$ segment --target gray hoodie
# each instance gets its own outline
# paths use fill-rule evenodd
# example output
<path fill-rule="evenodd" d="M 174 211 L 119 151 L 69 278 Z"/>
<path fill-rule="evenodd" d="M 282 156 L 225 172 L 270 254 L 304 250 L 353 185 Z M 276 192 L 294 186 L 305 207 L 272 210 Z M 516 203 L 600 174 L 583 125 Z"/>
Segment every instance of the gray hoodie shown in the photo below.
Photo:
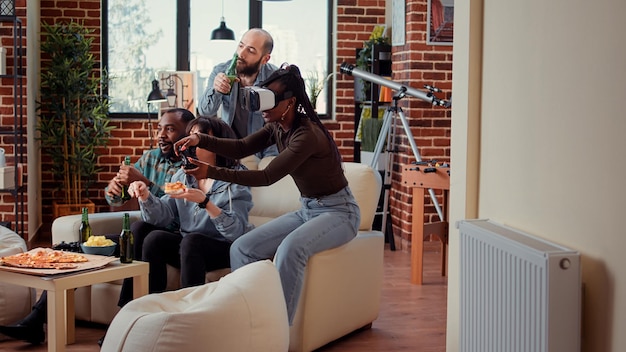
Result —
<path fill-rule="evenodd" d="M 250 187 L 240 185 L 217 180 L 214 180 L 211 191 L 207 194 L 213 204 L 222 209 L 222 213 L 217 218 L 211 219 L 207 211 L 198 207 L 197 203 L 179 199 L 173 199 L 168 194 L 159 198 L 151 194 L 145 202 L 139 202 L 143 220 L 157 226 L 166 227 L 173 221 L 178 220 L 180 224 L 180 232 L 182 236 L 195 232 L 203 233 L 215 239 L 231 242 L 254 227 L 248 223 L 248 214 L 253 205 Z M 198 188 L 198 182 L 194 177 L 186 175 L 182 169 L 172 176 L 171 182 L 180 181 L 190 188 Z"/>

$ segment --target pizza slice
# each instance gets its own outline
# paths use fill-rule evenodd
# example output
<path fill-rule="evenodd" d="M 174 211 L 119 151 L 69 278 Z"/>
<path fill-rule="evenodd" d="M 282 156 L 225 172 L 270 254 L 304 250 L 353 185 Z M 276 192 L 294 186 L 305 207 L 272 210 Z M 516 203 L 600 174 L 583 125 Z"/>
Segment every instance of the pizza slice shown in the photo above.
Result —
<path fill-rule="evenodd" d="M 182 182 L 178 181 L 177 181 L 173 183 L 166 183 L 164 187 L 164 192 L 171 195 L 174 194 L 180 194 L 186 191 L 186 187 Z"/>

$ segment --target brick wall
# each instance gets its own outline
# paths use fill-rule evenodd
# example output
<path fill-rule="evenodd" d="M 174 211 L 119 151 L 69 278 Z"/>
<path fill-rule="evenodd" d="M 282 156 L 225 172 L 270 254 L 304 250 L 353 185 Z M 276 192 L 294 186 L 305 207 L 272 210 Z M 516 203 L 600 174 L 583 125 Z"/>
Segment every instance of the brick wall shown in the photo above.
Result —
<path fill-rule="evenodd" d="M 26 47 L 26 0 L 18 0 L 15 4 L 15 16 L 21 23 L 21 32 L 18 22 L 8 19 L 0 23 L 0 46 L 6 49 L 6 72 L 9 76 L 0 78 L 0 147 L 5 150 L 6 161 L 8 166 L 14 166 L 16 162 L 24 164 L 25 160 L 16 160 L 16 150 L 15 145 L 26 144 L 26 99 L 22 98 L 20 102 L 18 94 L 20 87 L 25 94 L 27 81 L 25 77 L 14 79 L 11 75 L 25 75 L 25 69 L 19 70 L 20 67 L 24 68 L 26 63 L 25 49 L 21 52 L 23 60 L 19 61 L 19 46 Z M 19 203 L 27 201 L 26 191 L 14 191 L 2 190 L 0 194 L 0 221 L 10 223 L 10 227 L 20 233 L 27 233 L 27 229 L 22 227 L 22 219 L 25 227 L 28 220 L 27 214 L 16 219 L 16 199 Z M 25 179 L 28 171 L 25 167 L 23 173 Z M 22 36 L 21 44 L 15 38 L 19 41 Z M 21 122 L 19 116 L 23 116 Z"/>
<path fill-rule="evenodd" d="M 452 46 L 426 45 L 427 13 L 427 0 L 407 0 L 406 5 L 406 33 L 404 46 L 392 46 L 393 80 L 419 90 L 424 84 L 435 85 L 445 92 L 439 98 L 449 98 L 452 78 Z M 362 47 L 376 24 L 385 24 L 385 0 L 337 0 L 337 35 L 336 72 L 342 62 L 355 63 L 355 49 Z M 406 97 L 401 103 L 422 158 L 449 161 L 450 151 L 450 110 L 432 106 L 416 98 Z M 108 147 L 101 150 L 99 163 L 103 169 L 91 191 L 90 198 L 96 203 L 98 211 L 107 211 L 108 207 L 103 198 L 103 188 L 114 175 L 125 155 L 132 155 L 134 162 L 149 145 L 147 121 L 114 120 L 112 124 L 117 127 Z M 411 225 L 411 190 L 400 186 L 400 169 L 402 165 L 415 160 L 401 126 L 396 144 L 403 150 L 396 155 L 392 175 L 393 179 L 390 200 L 393 227 L 397 246 L 406 250 L 410 241 Z M 354 82 L 352 77 L 338 73 L 335 119 L 326 123 L 327 128 L 331 131 L 346 161 L 353 161 L 354 135 Z M 41 20 L 47 22 L 76 20 L 95 30 L 96 40 L 94 45 L 100 46 L 100 0 L 63 1 L 41 0 Z M 42 187 L 43 214 L 51 214 L 51 203 L 54 196 L 54 184 L 49 174 L 44 173 Z M 425 221 L 437 220 L 437 216 L 430 200 L 425 198 L 426 210 Z M 51 215 L 44 215 L 44 230 L 52 220 Z M 5 218 L 4 206 L 0 204 L 0 212 Z M 100 57 L 99 48 L 94 48 L 94 54 Z M 4 97 L 0 108 L 4 109 Z M 7 96 L 3 90 L 0 95 Z M 157 126 L 153 119 L 153 127 Z"/>
<path fill-rule="evenodd" d="M 405 45 L 392 47 L 392 80 L 420 91 L 425 84 L 436 86 L 444 91 L 436 96 L 443 99 L 450 96 L 452 77 L 452 46 L 426 45 L 427 29 L 427 0 L 407 0 L 406 5 L 406 24 Z M 435 159 L 450 162 L 450 110 L 439 107 L 432 107 L 430 103 L 411 97 L 401 99 L 400 104 L 406 116 L 421 157 L 425 160 Z M 338 2 L 338 26 L 337 71 L 342 62 L 355 63 L 355 52 L 368 38 L 375 25 L 385 24 L 385 0 L 347 0 Z M 411 232 L 412 190 L 401 186 L 400 174 L 402 165 L 416 161 L 402 126 L 398 121 L 396 144 L 401 151 L 395 155 L 392 176 L 392 185 L 389 198 L 395 239 L 398 247 L 407 251 Z M 337 123 L 326 125 L 332 130 L 346 160 L 352 160 L 352 154 L 354 130 L 354 85 L 352 76 L 339 75 L 337 81 L 337 103 L 335 111 Z M 438 221 L 438 216 L 429 198 L 425 198 L 426 207 L 425 222 Z M 438 200 L 442 204 L 441 194 Z"/>

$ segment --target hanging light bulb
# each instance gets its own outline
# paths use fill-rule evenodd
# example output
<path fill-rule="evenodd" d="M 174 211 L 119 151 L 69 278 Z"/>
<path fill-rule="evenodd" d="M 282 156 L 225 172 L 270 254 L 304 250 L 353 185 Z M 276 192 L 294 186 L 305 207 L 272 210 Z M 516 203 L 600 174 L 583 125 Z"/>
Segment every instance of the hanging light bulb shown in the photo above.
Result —
<path fill-rule="evenodd" d="M 222 1 L 222 13 L 220 25 L 219 27 L 212 31 L 211 38 L 211 40 L 235 40 L 234 32 L 226 26 L 224 15 L 224 4 L 223 0 Z"/>

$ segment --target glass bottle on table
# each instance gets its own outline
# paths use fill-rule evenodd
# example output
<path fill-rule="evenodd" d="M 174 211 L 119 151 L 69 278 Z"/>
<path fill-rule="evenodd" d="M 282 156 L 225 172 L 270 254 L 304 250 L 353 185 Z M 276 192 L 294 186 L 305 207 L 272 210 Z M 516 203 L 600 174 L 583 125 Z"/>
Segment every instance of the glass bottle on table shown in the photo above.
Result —
<path fill-rule="evenodd" d="M 128 213 L 124 213 L 122 230 L 119 239 L 120 263 L 129 263 L 133 262 L 134 256 L 134 238 L 133 234 L 130 229 L 130 221 Z"/>
<path fill-rule="evenodd" d="M 128 185 L 124 185 L 122 188 L 121 194 L 120 196 L 123 202 L 127 201 L 131 199 L 131 196 L 128 191 Z M 130 165 L 130 156 L 126 156 L 124 162 L 125 165 Z"/>
<path fill-rule="evenodd" d="M 80 239 L 82 242 L 86 242 L 93 234 L 88 219 L 88 210 L 87 206 L 82 208 L 82 213 L 81 224 L 79 228 L 80 235 Z"/>

